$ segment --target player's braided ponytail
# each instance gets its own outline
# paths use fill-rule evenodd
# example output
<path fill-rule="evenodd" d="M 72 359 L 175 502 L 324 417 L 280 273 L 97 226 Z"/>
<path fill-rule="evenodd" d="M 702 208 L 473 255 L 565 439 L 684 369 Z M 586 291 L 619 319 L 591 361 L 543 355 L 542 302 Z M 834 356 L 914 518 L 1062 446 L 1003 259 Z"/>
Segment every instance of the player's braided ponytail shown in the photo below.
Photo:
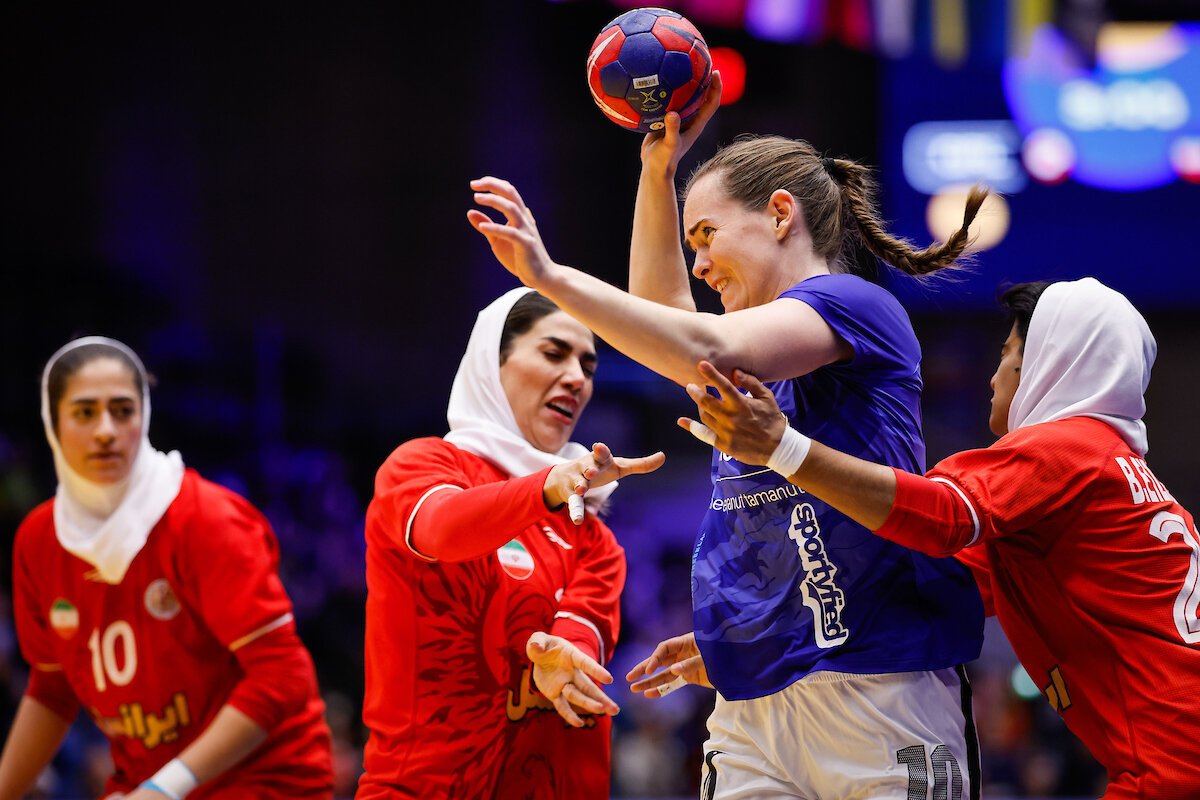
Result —
<path fill-rule="evenodd" d="M 740 137 L 697 168 L 686 183 L 685 194 L 702 175 L 717 173 L 727 194 L 751 210 L 765 208 L 773 191 L 786 188 L 799 202 L 816 254 L 828 261 L 832 272 L 849 272 L 875 281 L 877 275 L 873 264 L 861 264 L 855 254 L 860 244 L 881 260 L 912 276 L 923 276 L 954 265 L 968 243 L 968 227 L 989 192 L 978 186 L 972 189 L 967 201 L 963 225 L 946 243 L 917 251 L 906 241 L 887 233 L 880 219 L 876 201 L 877 189 L 869 169 L 853 160 L 824 157 L 808 142 L 776 136 Z"/>
<path fill-rule="evenodd" d="M 876 202 L 876 187 L 868 169 L 855 161 L 844 159 L 827 159 L 832 163 L 831 175 L 840 185 L 847 215 L 854 223 L 863 244 L 875 255 L 883 261 L 910 275 L 923 276 L 954 265 L 969 242 L 968 229 L 988 194 L 988 190 L 978 185 L 972 188 L 966 201 L 962 226 L 944 243 L 931 245 L 923 250 L 918 251 L 907 241 L 888 233 L 880 220 Z"/>

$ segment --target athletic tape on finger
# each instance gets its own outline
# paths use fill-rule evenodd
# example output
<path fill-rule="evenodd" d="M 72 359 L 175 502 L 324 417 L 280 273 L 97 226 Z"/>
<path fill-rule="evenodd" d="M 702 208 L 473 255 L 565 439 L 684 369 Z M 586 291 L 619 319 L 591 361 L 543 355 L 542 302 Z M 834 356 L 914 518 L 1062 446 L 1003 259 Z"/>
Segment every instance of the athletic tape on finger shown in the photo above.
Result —
<path fill-rule="evenodd" d="M 717 438 L 716 433 L 705 425 L 695 420 L 689 420 L 689 430 L 694 437 L 711 446 L 715 444 Z"/>
<path fill-rule="evenodd" d="M 571 520 L 577 525 L 581 524 L 584 518 L 585 511 L 584 500 L 582 496 L 575 494 L 571 494 L 568 499 L 568 509 Z"/>
<path fill-rule="evenodd" d="M 658 687 L 659 694 L 660 698 L 665 696 L 687 684 L 684 676 L 680 675 L 668 683 Z"/>

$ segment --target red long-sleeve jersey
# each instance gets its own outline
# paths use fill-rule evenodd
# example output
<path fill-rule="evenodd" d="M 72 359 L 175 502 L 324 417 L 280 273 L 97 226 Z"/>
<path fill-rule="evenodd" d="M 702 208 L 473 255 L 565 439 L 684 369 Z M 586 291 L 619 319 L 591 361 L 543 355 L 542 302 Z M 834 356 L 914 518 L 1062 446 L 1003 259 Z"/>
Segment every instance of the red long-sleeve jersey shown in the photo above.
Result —
<path fill-rule="evenodd" d="M 548 470 L 512 479 L 496 466 L 437 437 L 411 441 L 396 449 L 379 470 L 366 524 L 368 584 L 364 720 L 370 731 L 357 798 L 452 798 L 561 797 L 608 799 L 609 793 L 610 718 L 588 717 L 588 728 L 570 728 L 533 686 L 524 645 L 532 632 L 544 629 L 568 639 L 603 663 L 611 657 L 619 629 L 619 597 L 625 578 L 624 552 L 609 529 L 591 513 L 576 527 L 564 511 L 547 511 L 541 492 Z M 423 505 L 422 525 L 455 526 L 437 535 L 493 541 L 492 549 L 478 557 L 455 562 L 431 560 L 411 547 L 412 518 Z"/>
<path fill-rule="evenodd" d="M 193 742 L 227 702 L 269 731 L 266 741 L 245 760 L 188 795 L 192 798 L 327 798 L 332 796 L 330 741 L 311 659 L 295 634 L 291 605 L 277 574 L 278 547 L 266 519 L 245 499 L 187 470 L 178 496 L 151 532 L 119 585 L 94 580 L 91 565 L 64 550 L 55 537 L 52 500 L 34 508 L 17 531 L 14 552 L 14 613 L 21 650 L 32 668 L 27 694 L 70 721 L 82 706 L 109 740 L 115 768 L 105 792 L 129 792 Z"/>
<path fill-rule="evenodd" d="M 1200 761 L 1193 756 L 1193 744 L 1200 740 L 1200 615 L 1200 545 L 1194 521 L 1111 426 L 1090 417 L 1074 417 L 1016 429 L 987 449 L 962 452 L 939 463 L 924 478 L 897 472 L 898 490 L 892 514 L 877 534 L 920 551 L 947 556 L 972 543 L 957 555 L 972 568 L 1024 667 L 1071 729 L 1107 769 L 1111 783 L 1106 798 L 1200 798 Z"/>

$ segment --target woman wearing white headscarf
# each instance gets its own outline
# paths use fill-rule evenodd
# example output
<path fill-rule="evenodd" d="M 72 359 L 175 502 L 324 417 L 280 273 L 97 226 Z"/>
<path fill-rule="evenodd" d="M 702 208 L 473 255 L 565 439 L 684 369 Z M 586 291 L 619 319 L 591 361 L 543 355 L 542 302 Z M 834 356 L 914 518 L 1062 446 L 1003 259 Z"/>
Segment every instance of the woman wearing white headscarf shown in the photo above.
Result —
<path fill-rule="evenodd" d="M 619 630 L 619 597 L 625 578 L 624 552 L 596 512 L 621 476 L 653 471 L 665 460 L 662 454 L 633 459 L 615 458 L 602 443 L 589 450 L 569 441 L 577 420 L 590 398 L 596 357 L 592 332 L 533 291 L 516 288 L 480 312 L 452 388 L 447 415 L 451 430 L 445 437 L 416 439 L 397 447 L 379 470 L 366 524 L 368 584 L 364 721 L 370 731 L 357 798 L 444 798 L 545 797 L 608 798 L 610 719 L 618 707 L 593 683 L 612 680 L 602 665 L 610 658 Z"/>
<path fill-rule="evenodd" d="M 52 758 L 81 706 L 109 739 L 115 771 L 106 784 L 106 796 L 135 799 L 332 797 L 330 743 L 311 659 L 295 633 L 290 602 L 277 575 L 277 544 L 266 520 L 246 500 L 186 469 L 178 452 L 161 453 L 148 440 L 150 405 L 147 374 L 138 356 L 122 343 L 99 336 L 72 340 L 49 359 L 42 376 L 42 418 L 59 481 L 55 497 L 32 510 L 17 531 L 13 562 L 14 613 L 21 650 L 32 668 L 29 683 L 0 758 L 0 799 L 20 798 Z"/>
<path fill-rule="evenodd" d="M 1108 772 L 1107 800 L 1200 798 L 1200 765 L 1191 745 L 1200 739 L 1200 614 L 1200 541 L 1193 516 L 1177 502 L 1146 464 L 1145 394 L 1157 345 L 1144 319 L 1124 296 L 1089 277 L 1076 281 L 1016 285 L 1002 296 L 1013 323 L 992 382 L 991 430 L 1001 438 L 989 448 L 962 452 L 943 460 L 922 477 L 863 462 L 786 429 L 758 381 L 741 375 L 737 384 L 751 392 L 749 399 L 724 382 L 720 401 L 697 394 L 704 429 L 691 420 L 680 420 L 735 457 L 763 464 L 782 440 L 804 441 L 808 454 L 788 480 L 839 508 L 885 538 L 933 555 L 955 555 L 973 568 L 990 613 L 998 618 L 1021 662 L 1049 702 Z"/>

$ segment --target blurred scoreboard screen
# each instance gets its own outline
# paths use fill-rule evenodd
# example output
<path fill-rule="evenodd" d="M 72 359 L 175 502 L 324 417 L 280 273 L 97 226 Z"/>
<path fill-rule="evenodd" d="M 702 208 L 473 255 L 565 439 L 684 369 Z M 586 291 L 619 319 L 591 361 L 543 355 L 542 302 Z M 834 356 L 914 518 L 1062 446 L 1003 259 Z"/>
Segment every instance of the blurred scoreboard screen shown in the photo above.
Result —
<path fill-rule="evenodd" d="M 882 62 L 881 156 L 885 211 L 897 233 L 923 245 L 961 224 L 961 197 L 978 180 L 994 188 L 999 195 L 981 214 L 981 244 L 974 269 L 962 280 L 927 290 L 911 281 L 895 281 L 896 291 L 913 311 L 992 308 L 999 283 L 1094 276 L 1124 292 L 1144 310 L 1180 310 L 1200 304 L 1200 134 L 1200 23 L 1124 22 L 1102 25 L 1090 54 L 1049 23 L 1034 29 L 1027 41 L 1002 58 L 980 54 L 948 69 L 920 56 Z"/>

